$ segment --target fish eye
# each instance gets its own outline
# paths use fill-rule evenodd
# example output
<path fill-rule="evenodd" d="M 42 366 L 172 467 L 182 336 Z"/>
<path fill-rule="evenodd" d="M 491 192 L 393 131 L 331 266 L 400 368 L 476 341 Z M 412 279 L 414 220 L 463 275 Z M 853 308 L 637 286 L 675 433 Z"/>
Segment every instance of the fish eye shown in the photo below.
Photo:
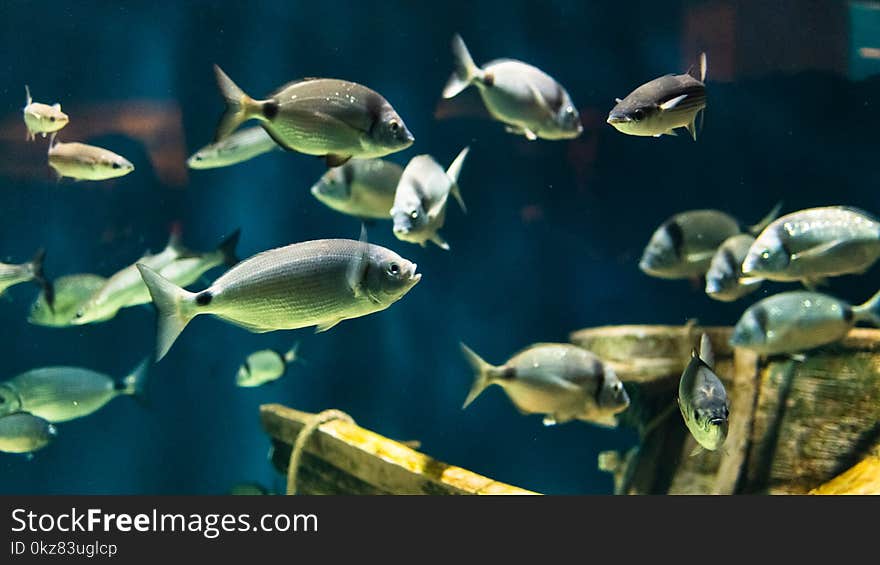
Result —
<path fill-rule="evenodd" d="M 389 125 L 390 129 L 394 132 L 398 131 L 399 127 L 399 124 L 397 120 L 393 119 L 389 122 Z"/>
<path fill-rule="evenodd" d="M 389 264 L 388 268 L 388 272 L 392 275 L 398 275 L 400 272 L 400 268 L 398 264 L 393 262 Z"/>
<path fill-rule="evenodd" d="M 574 109 L 572 106 L 568 106 L 567 108 L 566 106 L 565 112 L 568 116 L 572 116 L 574 113 Z"/>
<path fill-rule="evenodd" d="M 112 167 L 113 169 L 117 169 L 121 168 L 121 165 L 119 163 L 115 162 L 112 163 Z"/>
<path fill-rule="evenodd" d="M 56 120 L 55 116 L 51 116 L 50 118 L 50 122 L 55 122 Z"/>
<path fill-rule="evenodd" d="M 410 214 L 410 217 L 414 220 L 418 218 L 419 214 L 417 210 L 413 210 Z"/>
<path fill-rule="evenodd" d="M 633 118 L 638 121 L 644 119 L 645 115 L 644 109 L 638 108 L 633 111 Z"/>
<path fill-rule="evenodd" d="M 766 260 L 769 259 L 770 255 L 770 254 L 769 250 L 765 250 L 761 253 L 761 257 Z"/>

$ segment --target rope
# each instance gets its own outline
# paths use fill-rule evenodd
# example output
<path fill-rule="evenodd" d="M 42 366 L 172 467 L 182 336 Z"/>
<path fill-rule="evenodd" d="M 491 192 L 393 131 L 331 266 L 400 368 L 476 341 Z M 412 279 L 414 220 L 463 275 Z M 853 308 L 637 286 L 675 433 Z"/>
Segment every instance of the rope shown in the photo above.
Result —
<path fill-rule="evenodd" d="M 287 472 L 287 482 L 286 495 L 295 495 L 297 490 L 297 476 L 303 452 L 306 444 L 315 431 L 323 424 L 335 420 L 341 420 L 353 424 L 355 423 L 352 417 L 340 410 L 332 409 L 328 409 L 316 414 L 312 415 L 309 420 L 297 436 L 292 449 Z"/>

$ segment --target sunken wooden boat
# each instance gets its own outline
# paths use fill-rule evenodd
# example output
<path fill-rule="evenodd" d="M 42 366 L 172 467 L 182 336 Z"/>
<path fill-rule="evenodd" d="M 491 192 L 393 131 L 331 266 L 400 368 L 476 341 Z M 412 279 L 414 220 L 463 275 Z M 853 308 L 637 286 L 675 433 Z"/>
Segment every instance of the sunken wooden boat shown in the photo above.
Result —
<path fill-rule="evenodd" d="M 749 351 L 728 346 L 732 327 L 698 327 L 693 324 L 682 326 L 614 326 L 584 329 L 571 334 L 570 341 L 595 353 L 613 366 L 630 394 L 633 403 L 620 417 L 621 424 L 634 426 L 640 431 L 641 443 L 627 453 L 607 452 L 600 455 L 599 467 L 614 474 L 616 492 L 628 494 L 880 494 L 880 330 L 855 328 L 843 341 L 805 354 L 803 359 L 779 356 L 762 359 Z M 684 424 L 676 403 L 678 381 L 703 331 L 711 338 L 716 358 L 716 372 L 724 382 L 731 404 L 729 435 L 722 450 L 689 456 L 696 444 Z"/>
<path fill-rule="evenodd" d="M 402 443 L 385 437 L 357 425 L 343 413 L 336 411 L 313 414 L 276 404 L 260 406 L 262 426 L 272 441 L 272 463 L 275 469 L 288 477 L 287 492 L 299 494 L 411 494 L 454 495 L 518 495 L 537 494 L 436 460 Z"/>

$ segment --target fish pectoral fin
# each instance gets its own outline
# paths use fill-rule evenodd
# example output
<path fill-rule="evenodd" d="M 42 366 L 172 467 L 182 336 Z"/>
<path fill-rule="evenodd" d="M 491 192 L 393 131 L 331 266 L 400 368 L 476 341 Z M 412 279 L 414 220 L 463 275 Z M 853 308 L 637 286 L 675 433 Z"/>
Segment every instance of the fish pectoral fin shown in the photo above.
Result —
<path fill-rule="evenodd" d="M 534 141 L 538 139 L 538 138 L 537 134 L 530 129 L 524 127 L 523 132 L 528 141 Z"/>
<path fill-rule="evenodd" d="M 698 444 L 698 445 L 694 447 L 694 449 L 690 452 L 689 457 L 693 457 L 698 455 L 702 453 L 704 450 L 704 448 Z"/>
<path fill-rule="evenodd" d="M 802 280 L 801 282 L 805 288 L 811 291 L 817 291 L 820 287 L 828 285 L 828 279 L 821 277 L 811 277 Z"/>
<path fill-rule="evenodd" d="M 328 168 L 332 168 L 340 166 L 344 164 L 349 161 L 352 157 L 352 155 L 327 154 L 324 158 L 326 164 Z"/>
<path fill-rule="evenodd" d="M 359 252 L 352 258 L 347 267 L 346 278 L 347 282 L 355 297 L 359 297 L 364 294 L 363 283 L 364 276 L 369 264 L 369 246 L 366 227 L 362 223 L 359 241 Z"/>
<path fill-rule="evenodd" d="M 548 103 L 543 95 L 537 87 L 533 83 L 529 83 L 528 86 L 533 98 L 537 105 L 546 116 L 548 119 L 553 119 L 557 116 Z"/>
<path fill-rule="evenodd" d="M 326 331 L 330 329 L 340 323 L 344 319 L 340 318 L 338 319 L 332 320 L 328 322 L 324 322 L 316 325 L 315 333 L 321 333 Z"/>
<path fill-rule="evenodd" d="M 687 98 L 688 94 L 683 94 L 673 98 L 659 105 L 659 108 L 664 111 L 666 111 L 674 108 Z"/>
<path fill-rule="evenodd" d="M 845 240 L 832 240 L 832 241 L 792 254 L 791 259 L 793 261 L 801 259 L 807 259 L 819 257 L 825 254 L 831 254 L 845 251 L 848 247 L 852 246 L 852 242 Z"/>
<path fill-rule="evenodd" d="M 449 244 L 437 233 L 434 233 L 430 239 L 431 243 L 432 242 L 442 249 L 448 251 L 450 248 Z"/>

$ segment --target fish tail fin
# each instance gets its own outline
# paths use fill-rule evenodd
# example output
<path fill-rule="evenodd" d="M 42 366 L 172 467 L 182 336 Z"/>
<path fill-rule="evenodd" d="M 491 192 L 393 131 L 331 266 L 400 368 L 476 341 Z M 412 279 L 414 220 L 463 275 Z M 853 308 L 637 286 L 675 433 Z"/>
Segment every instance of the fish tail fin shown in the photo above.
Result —
<path fill-rule="evenodd" d="M 29 87 L 26 83 L 25 87 L 26 95 L 26 106 L 30 105 L 32 102 L 32 97 L 29 88 Z"/>
<path fill-rule="evenodd" d="M 880 290 L 867 301 L 863 304 L 853 308 L 856 320 L 865 322 L 880 328 Z"/>
<path fill-rule="evenodd" d="M 130 395 L 140 400 L 145 396 L 151 362 L 150 358 L 146 356 L 133 371 L 121 379 L 117 385 L 117 389 L 120 394 Z"/>
<path fill-rule="evenodd" d="M 474 372 L 474 381 L 470 390 L 463 404 L 462 409 L 467 408 L 493 381 L 492 377 L 495 367 L 485 361 L 472 350 L 463 343 L 460 346 L 466 359 L 471 366 Z"/>
<path fill-rule="evenodd" d="M 759 235 L 764 229 L 777 219 L 785 201 L 779 201 L 770 211 L 770 212 L 757 223 L 747 228 L 749 233 L 755 236 Z"/>
<path fill-rule="evenodd" d="M 298 350 L 300 345 L 299 340 L 293 344 L 293 345 L 283 356 L 285 362 L 290 363 L 299 360 Z"/>
<path fill-rule="evenodd" d="M 227 106 L 219 121 L 215 134 L 215 143 L 227 137 L 241 124 L 249 119 L 258 115 L 261 104 L 250 97 L 239 88 L 219 66 L 215 64 L 214 69 L 217 82 L 220 91 L 226 102 Z"/>
<path fill-rule="evenodd" d="M 156 361 L 161 360 L 167 353 L 179 335 L 193 317 L 200 313 L 196 304 L 196 293 L 191 293 L 167 280 L 150 268 L 138 262 L 137 267 L 157 309 L 157 328 Z"/>
<path fill-rule="evenodd" d="M 715 364 L 715 358 L 711 342 L 707 334 L 703 333 L 701 337 L 699 356 L 702 361 L 710 368 L 714 368 Z"/>
<path fill-rule="evenodd" d="M 463 165 L 469 152 L 469 146 L 461 150 L 461 151 L 446 171 L 447 175 L 452 181 L 451 193 L 455 198 L 464 213 L 467 213 L 467 209 L 461 195 L 458 180 Z"/>
<path fill-rule="evenodd" d="M 218 245 L 217 250 L 221 253 L 225 265 L 231 267 L 238 263 L 239 259 L 236 253 L 236 249 L 240 238 L 240 227 L 227 237 Z"/>
<path fill-rule="evenodd" d="M 479 68 L 474 62 L 461 36 L 456 33 L 453 38 L 452 43 L 452 49 L 455 60 L 455 69 L 453 73 L 450 77 L 442 93 L 443 98 L 448 99 L 457 95 L 469 86 L 474 80 L 479 78 L 482 73 Z"/>
<path fill-rule="evenodd" d="M 42 289 L 50 310 L 54 311 L 54 287 L 51 281 L 46 278 L 44 271 L 44 261 L 46 253 L 45 248 L 40 248 L 29 263 L 29 267 L 34 277 L 34 281 L 38 283 Z"/>

